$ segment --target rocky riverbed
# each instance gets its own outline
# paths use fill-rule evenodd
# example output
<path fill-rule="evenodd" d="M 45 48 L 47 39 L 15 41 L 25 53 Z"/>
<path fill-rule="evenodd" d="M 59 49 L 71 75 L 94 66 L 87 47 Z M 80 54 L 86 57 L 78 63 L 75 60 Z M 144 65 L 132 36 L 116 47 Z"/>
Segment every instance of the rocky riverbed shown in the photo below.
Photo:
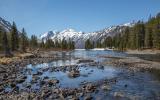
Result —
<path fill-rule="evenodd" d="M 68 52 L 51 52 L 39 54 L 38 56 L 30 58 L 26 58 L 22 60 L 14 61 L 9 64 L 5 65 L 1 64 L 0 67 L 0 99 L 4 100 L 8 99 L 9 100 L 30 100 L 34 99 L 35 100 L 44 99 L 48 100 L 52 99 L 63 100 L 97 100 L 116 99 L 143 100 L 147 99 L 151 100 L 160 99 L 160 80 L 152 73 L 150 73 L 151 69 L 156 68 L 152 66 L 152 62 L 147 62 L 143 60 L 136 58 L 131 58 L 124 56 L 120 56 L 116 57 L 115 53 L 111 56 L 106 56 L 103 54 L 111 54 L 113 53 L 104 51 L 100 53 L 99 52 L 91 51 L 88 53 L 92 53 L 88 56 L 81 56 L 86 51 L 77 51 L 72 53 Z M 159 75 L 159 70 L 155 73 Z M 117 53 L 116 55 L 122 55 Z"/>

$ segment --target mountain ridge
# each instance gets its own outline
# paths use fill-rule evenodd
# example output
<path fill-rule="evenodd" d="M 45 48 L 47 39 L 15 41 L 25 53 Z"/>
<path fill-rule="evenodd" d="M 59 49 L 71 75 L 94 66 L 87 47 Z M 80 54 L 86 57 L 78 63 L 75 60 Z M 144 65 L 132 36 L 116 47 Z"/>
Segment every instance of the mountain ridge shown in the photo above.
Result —
<path fill-rule="evenodd" d="M 78 48 L 84 48 L 85 44 L 85 42 L 87 39 L 91 39 L 90 40 L 95 42 L 101 40 L 103 41 L 106 37 L 110 36 L 111 37 L 115 36 L 117 34 L 121 33 L 121 31 L 125 29 L 127 27 L 131 27 L 135 25 L 135 22 L 130 22 L 132 23 L 126 23 L 112 26 L 108 27 L 105 28 L 97 31 L 91 32 L 87 32 L 77 31 L 73 29 L 69 28 L 65 29 L 66 30 L 59 31 L 55 30 L 46 32 L 40 35 L 38 38 L 45 42 L 48 39 L 52 39 L 54 42 L 56 39 L 60 41 L 61 40 L 63 39 L 68 40 L 70 39 L 75 42 L 75 47 Z M 0 27 L 1 25 L 6 32 L 10 32 L 11 30 L 12 25 L 11 24 L 9 21 L 7 21 L 0 17 Z"/>
<path fill-rule="evenodd" d="M 87 33 L 79 31 L 79 32 L 69 28 L 61 31 L 60 32 L 56 31 L 52 31 L 46 32 L 40 36 L 40 40 L 41 39 L 44 41 L 46 41 L 46 39 L 52 39 L 53 41 L 57 40 L 61 40 L 63 39 L 68 40 L 70 39 L 74 41 L 75 43 L 75 47 L 78 48 L 84 48 L 85 42 L 87 39 L 91 39 L 90 40 L 95 42 L 99 40 L 103 40 L 105 38 L 109 36 L 113 37 L 114 36 L 117 34 L 118 34 L 127 27 L 131 27 L 135 25 L 135 23 L 133 22 L 131 23 L 127 23 L 113 26 L 104 28 L 104 29 L 97 31 L 93 32 L 89 32 Z"/>

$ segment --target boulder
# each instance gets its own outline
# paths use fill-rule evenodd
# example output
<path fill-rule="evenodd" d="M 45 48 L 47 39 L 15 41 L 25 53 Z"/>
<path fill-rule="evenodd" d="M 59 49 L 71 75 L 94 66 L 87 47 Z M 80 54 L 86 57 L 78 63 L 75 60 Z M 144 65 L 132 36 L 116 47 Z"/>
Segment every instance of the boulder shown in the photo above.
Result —
<path fill-rule="evenodd" d="M 122 92 L 114 92 L 114 96 L 117 97 L 124 97 L 124 93 Z"/>
<path fill-rule="evenodd" d="M 77 63 L 85 63 L 94 62 L 94 60 L 88 59 L 81 59 L 77 61 L 79 62 Z"/>
<path fill-rule="evenodd" d="M 69 72 L 68 75 L 69 77 L 74 78 L 81 76 L 80 75 L 80 74 L 79 70 L 73 70 Z"/>
<path fill-rule="evenodd" d="M 90 95 L 88 95 L 84 97 L 84 100 L 92 100 L 94 98 Z"/>
<path fill-rule="evenodd" d="M 109 85 L 105 84 L 100 87 L 104 90 L 111 90 L 111 87 Z"/>
<path fill-rule="evenodd" d="M 96 88 L 96 86 L 90 83 L 88 84 L 87 84 L 85 88 L 86 92 L 93 92 Z"/>
<path fill-rule="evenodd" d="M 53 85 L 59 83 L 59 80 L 55 79 L 51 80 L 49 80 L 48 83 L 49 85 Z"/>

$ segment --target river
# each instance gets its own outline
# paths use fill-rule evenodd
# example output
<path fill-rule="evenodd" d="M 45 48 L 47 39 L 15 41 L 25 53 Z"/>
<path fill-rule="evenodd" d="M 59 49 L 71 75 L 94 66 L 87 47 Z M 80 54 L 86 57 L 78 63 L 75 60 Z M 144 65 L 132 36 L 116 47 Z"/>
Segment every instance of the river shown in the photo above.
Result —
<path fill-rule="evenodd" d="M 100 64 L 106 61 L 110 61 L 112 59 L 108 58 L 106 58 L 100 57 L 105 55 L 109 56 L 124 57 L 130 56 L 126 54 L 121 52 L 100 50 L 73 50 L 75 51 L 63 52 L 56 52 L 56 56 L 63 58 L 61 59 L 52 61 L 48 63 L 44 63 L 32 65 L 32 64 L 27 65 L 21 73 L 28 77 L 26 79 L 23 83 L 17 84 L 18 88 L 19 86 L 20 91 L 31 91 L 38 92 L 42 89 L 43 85 L 41 84 L 43 79 L 44 80 L 50 80 L 55 79 L 60 81 L 54 86 L 48 86 L 51 88 L 59 87 L 60 88 L 78 88 L 82 87 L 84 83 L 98 83 L 98 84 L 102 81 L 115 79 L 116 81 L 117 82 L 112 82 L 106 83 L 108 87 L 108 89 L 102 89 L 102 87 L 105 83 L 101 84 L 97 86 L 97 91 L 95 92 L 90 93 L 90 94 L 93 98 L 94 99 L 98 99 L 98 98 L 102 100 L 111 99 L 117 99 L 116 95 L 120 96 L 120 100 L 134 99 L 143 100 L 154 100 L 160 98 L 160 80 L 159 75 L 158 77 L 156 73 L 146 72 L 135 72 L 129 71 L 125 69 L 112 66 L 105 64 Z M 75 67 L 79 70 L 80 75 L 79 77 L 73 78 L 69 77 L 68 74 L 71 69 L 67 67 L 64 69 L 59 68 L 59 67 L 66 66 L 74 66 L 74 65 L 79 67 Z M 79 63 L 80 58 L 81 59 L 89 59 L 94 61 L 98 65 L 92 65 L 85 63 Z M 11 91 L 12 89 L 8 86 L 7 88 L 6 86 L 6 91 Z M 83 96 L 79 98 L 84 100 Z"/>

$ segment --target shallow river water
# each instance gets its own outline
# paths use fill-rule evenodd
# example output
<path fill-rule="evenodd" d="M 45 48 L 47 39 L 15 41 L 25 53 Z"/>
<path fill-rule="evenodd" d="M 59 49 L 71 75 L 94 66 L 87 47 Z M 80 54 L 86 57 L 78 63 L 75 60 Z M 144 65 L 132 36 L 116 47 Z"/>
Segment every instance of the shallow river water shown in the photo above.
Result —
<path fill-rule="evenodd" d="M 74 50 L 76 51 L 68 52 L 57 52 L 57 56 L 59 56 L 63 58 L 63 60 L 57 60 L 47 63 L 38 64 L 34 65 L 29 64 L 22 72 L 23 74 L 27 76 L 26 80 L 22 83 L 17 85 L 21 90 L 26 90 L 28 89 L 28 85 L 30 85 L 30 88 L 34 91 L 39 91 L 41 87 L 41 86 L 40 82 L 45 79 L 56 79 L 60 81 L 57 85 L 58 87 L 67 88 L 75 88 L 80 87 L 83 83 L 88 82 L 94 82 L 92 83 L 106 79 L 111 79 L 116 78 L 118 82 L 111 84 L 110 85 L 111 90 L 107 91 L 100 89 L 99 92 L 91 94 L 96 98 L 96 97 L 100 97 L 100 99 L 117 99 L 112 96 L 116 93 L 114 92 L 120 93 L 125 95 L 125 97 L 121 99 L 123 100 L 130 99 L 142 99 L 146 100 L 146 99 L 150 100 L 159 99 L 160 97 L 160 77 L 153 73 L 147 72 L 138 72 L 134 73 L 121 68 L 121 69 L 116 67 L 107 65 L 103 65 L 103 68 L 99 63 L 110 60 L 109 58 L 105 58 L 99 57 L 104 55 L 113 56 L 117 56 L 121 57 L 128 56 L 127 54 L 119 52 L 112 51 L 94 50 L 88 50 L 90 51 L 82 50 Z M 80 71 L 80 76 L 75 78 L 72 78 L 68 76 L 69 71 L 67 70 L 62 70 L 54 71 L 52 70 L 54 67 L 69 66 L 74 65 L 78 66 L 78 70 Z M 95 67 L 94 65 L 90 65 L 83 63 L 78 63 L 79 58 L 80 59 L 88 59 L 93 60 L 99 64 Z M 38 75 L 34 81 L 33 83 L 33 80 L 34 75 Z M 9 89 L 10 88 L 6 88 L 6 90 Z M 36 74 L 39 73 L 41 74 Z"/>

